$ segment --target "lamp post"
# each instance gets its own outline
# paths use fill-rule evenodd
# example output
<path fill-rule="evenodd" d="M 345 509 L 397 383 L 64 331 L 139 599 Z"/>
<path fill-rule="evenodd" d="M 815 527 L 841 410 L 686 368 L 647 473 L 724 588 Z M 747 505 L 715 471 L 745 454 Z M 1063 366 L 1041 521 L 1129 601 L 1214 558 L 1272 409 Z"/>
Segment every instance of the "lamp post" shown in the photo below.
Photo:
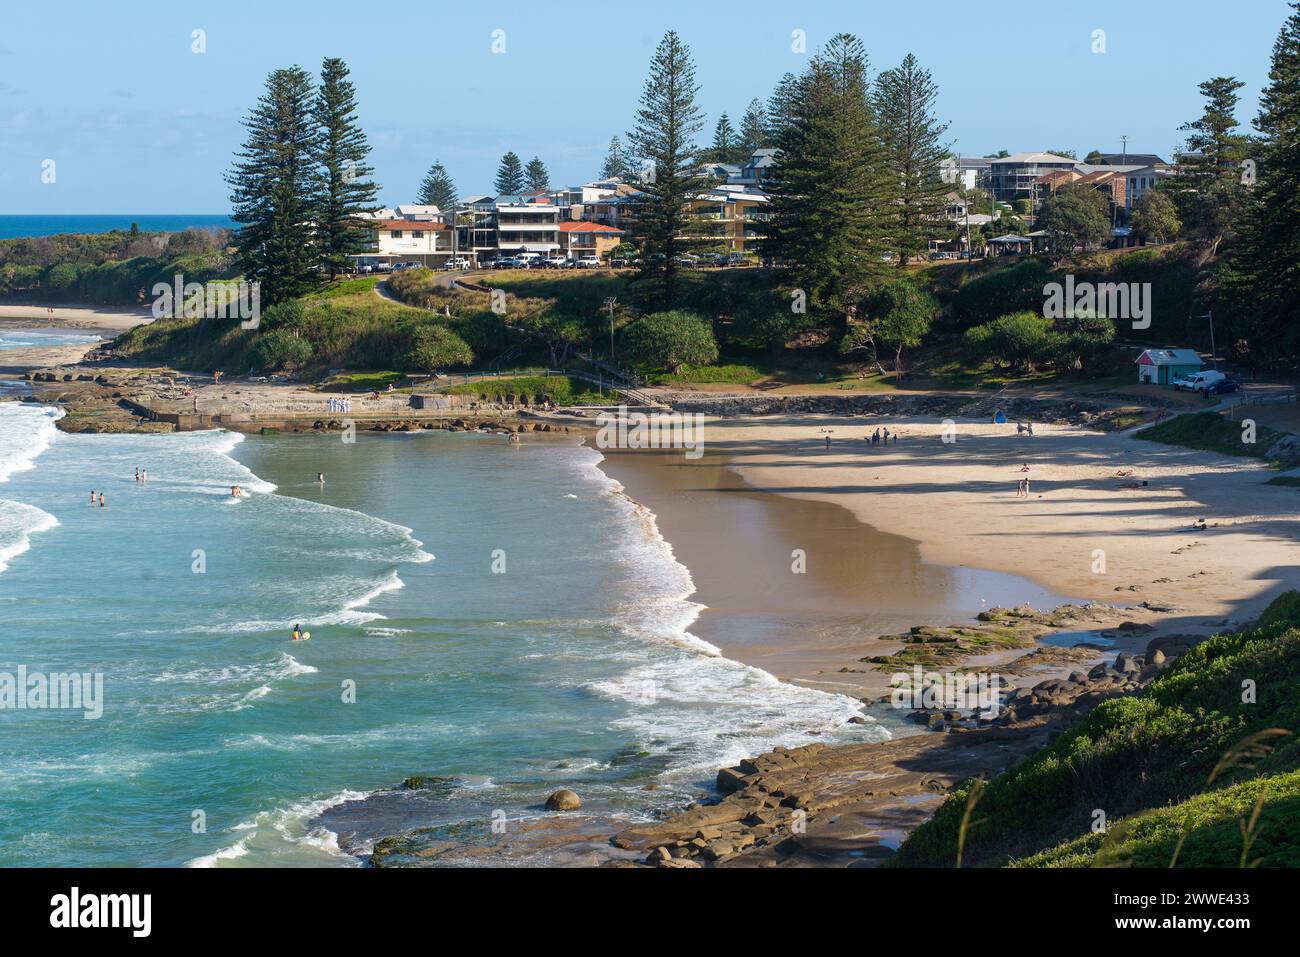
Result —
<path fill-rule="evenodd" d="M 615 363 L 614 346 L 614 311 L 617 301 L 617 297 L 606 297 L 603 302 L 603 306 L 609 310 L 610 328 L 610 351 L 611 366 Z"/>

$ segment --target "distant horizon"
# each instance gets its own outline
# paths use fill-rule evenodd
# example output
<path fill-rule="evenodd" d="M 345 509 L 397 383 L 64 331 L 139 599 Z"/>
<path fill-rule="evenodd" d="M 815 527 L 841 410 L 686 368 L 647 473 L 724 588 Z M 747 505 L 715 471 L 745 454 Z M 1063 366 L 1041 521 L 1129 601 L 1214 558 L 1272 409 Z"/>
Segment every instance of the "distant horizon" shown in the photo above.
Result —
<path fill-rule="evenodd" d="M 1032 150 L 1120 151 L 1126 135 L 1130 151 L 1168 155 L 1186 139 L 1178 127 L 1202 114 L 1198 83 L 1219 74 L 1244 81 L 1238 119 L 1249 132 L 1278 31 L 1288 15 L 1287 0 L 1262 0 L 1225 18 L 1211 0 L 1131 6 L 1118 0 L 1098 0 L 1085 9 L 1056 5 L 1036 9 L 1034 28 L 1016 34 L 950 0 L 940 0 L 921 18 L 908 9 L 869 9 L 837 0 L 794 10 L 773 0 L 756 0 L 745 17 L 705 15 L 684 0 L 664 0 L 652 30 L 627 10 L 600 11 L 599 17 L 558 16 L 548 9 L 445 9 L 400 2 L 384 11 L 382 23 L 400 25 L 394 36 L 366 28 L 339 35 L 338 22 L 357 18 L 353 8 L 323 0 L 306 17 L 297 5 L 255 5 L 241 0 L 193 11 L 144 0 L 125 18 L 114 8 L 75 2 L 70 16 L 51 18 L 47 9 L 22 5 L 6 11 L 5 41 L 0 47 L 0 123 L 7 145 L 0 158 L 3 205 L 14 215 L 117 215 L 103 207 L 228 208 L 227 172 L 269 71 L 296 64 L 315 75 L 324 56 L 341 56 L 350 67 L 383 206 L 413 202 L 423 174 L 436 159 L 445 165 L 460 195 L 489 192 L 500 157 L 507 151 L 545 161 L 555 185 L 571 185 L 596 179 L 611 138 L 631 128 L 652 55 L 666 28 L 677 29 L 695 58 L 703 127 L 695 141 L 706 147 L 723 111 L 735 127 L 752 97 L 765 102 L 783 73 L 803 71 L 810 56 L 837 32 L 854 32 L 865 44 L 873 74 L 914 53 L 940 89 L 936 110 L 955 153 L 971 156 Z M 54 161 L 56 181 L 42 181 L 42 169 Z M 1212 43 L 1204 39 L 1205 22 L 1215 22 Z M 52 50 L 59 50 L 59 69 L 48 69 Z M 195 31 L 201 31 L 203 52 L 193 51 Z M 570 53 L 576 43 L 594 37 L 589 47 Z M 1093 51 L 1102 30 L 1105 52 Z"/>

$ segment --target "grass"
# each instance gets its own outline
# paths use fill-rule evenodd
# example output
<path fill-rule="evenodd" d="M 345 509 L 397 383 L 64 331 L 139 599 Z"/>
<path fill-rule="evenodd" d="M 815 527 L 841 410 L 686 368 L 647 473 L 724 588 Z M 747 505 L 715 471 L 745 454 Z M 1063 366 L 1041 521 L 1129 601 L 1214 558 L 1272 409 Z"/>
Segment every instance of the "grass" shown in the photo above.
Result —
<path fill-rule="evenodd" d="M 1253 443 L 1243 440 L 1246 433 L 1241 423 L 1226 418 L 1214 412 L 1199 412 L 1180 415 L 1135 433 L 1135 438 L 1237 457 L 1265 458 L 1269 448 L 1286 434 L 1257 424 Z"/>
<path fill-rule="evenodd" d="M 1240 747 L 1278 729 L 1293 733 L 1300 725 L 1300 593 L 1289 592 L 1274 600 L 1253 629 L 1214 637 L 1189 650 L 1138 695 L 1107 700 L 1057 740 L 991 781 L 980 798 L 979 815 L 966 832 L 964 853 L 967 863 L 999 865 L 1013 861 L 1049 863 L 1038 855 L 1067 844 L 1062 860 L 1087 851 L 1095 854 L 1101 845 L 1088 844 L 1094 810 L 1103 809 L 1111 822 L 1139 818 L 1151 810 L 1194 800 L 1257 778 L 1285 776 L 1300 770 L 1300 745 L 1293 734 L 1272 736 L 1265 745 Z M 953 866 L 969 785 L 956 790 L 933 817 L 911 834 L 892 863 L 898 866 Z M 1240 807 L 1228 797 L 1228 805 L 1187 805 L 1179 814 L 1193 827 L 1182 864 L 1199 860 L 1193 850 L 1214 836 L 1213 827 L 1228 807 Z M 1300 830 L 1296 801 L 1274 807 L 1292 831 Z M 1201 823 L 1211 826 L 1206 835 L 1196 836 Z M 1255 698 L 1242 693 L 1248 678 Z"/>
<path fill-rule="evenodd" d="M 1102 834 L 1088 834 L 1010 863 L 1014 867 L 1078 867 L 1093 866 L 1168 867 L 1176 852 L 1178 864 L 1185 867 L 1300 867 L 1300 830 L 1295 825 L 1300 819 L 1300 771 L 1258 778 L 1121 821 Z M 1249 845 L 1244 834 L 1250 833 Z"/>

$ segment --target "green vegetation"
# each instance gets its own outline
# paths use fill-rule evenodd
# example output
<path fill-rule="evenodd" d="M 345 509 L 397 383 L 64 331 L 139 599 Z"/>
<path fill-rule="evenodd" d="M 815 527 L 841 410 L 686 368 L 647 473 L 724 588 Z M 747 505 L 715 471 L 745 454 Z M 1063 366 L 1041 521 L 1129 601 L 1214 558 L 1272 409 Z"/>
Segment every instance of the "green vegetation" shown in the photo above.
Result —
<path fill-rule="evenodd" d="M 635 362 L 660 370 L 675 372 L 685 364 L 708 365 L 718 358 L 718 347 L 708 320 L 697 314 L 679 310 L 669 310 L 640 317 L 627 326 L 624 335 L 625 349 Z"/>
<path fill-rule="evenodd" d="M 965 834 L 964 863 L 982 865 L 1102 864 L 1116 858 L 1140 865 L 1169 866 L 1179 838 L 1187 834 L 1177 860 L 1181 866 L 1219 865 L 1295 863 L 1300 820 L 1296 773 L 1300 768 L 1300 743 L 1294 733 L 1300 723 L 1300 593 L 1289 592 L 1276 599 L 1254 627 L 1238 633 L 1218 635 L 1188 651 L 1154 679 L 1139 696 L 1110 699 L 1054 742 L 984 786 Z M 957 789 L 930 820 L 911 834 L 892 863 L 897 866 L 950 866 L 955 862 L 972 784 Z M 1095 808 L 1104 810 L 1110 830 L 1106 837 L 1091 836 Z M 1236 819 L 1244 819 L 1252 841 L 1247 851 Z M 1261 793 L 1265 797 L 1254 827 L 1249 820 Z"/>
<path fill-rule="evenodd" d="M 1269 448 L 1285 435 L 1261 425 L 1255 425 L 1255 442 L 1245 442 L 1246 426 L 1216 413 L 1207 411 L 1180 415 L 1135 433 L 1135 438 L 1239 457 L 1264 458 Z"/>
<path fill-rule="evenodd" d="M 243 330 L 237 321 L 209 319 L 165 319 L 127 331 L 113 343 L 120 354 L 133 358 L 166 362 L 187 370 L 272 371 L 285 368 L 316 375 L 328 369 L 381 370 L 404 369 L 428 371 L 427 363 L 416 362 L 412 354 L 435 335 L 442 351 L 436 357 L 448 365 L 467 365 L 473 360 L 470 343 L 483 337 L 473 314 L 450 319 L 381 299 L 363 279 L 352 292 L 331 290 L 330 294 L 275 304 L 267 309 L 258 330 Z"/>
<path fill-rule="evenodd" d="M 99 234 L 76 234 L 0 240 L 0 296 L 14 296 L 51 302 L 80 302 L 109 305 L 138 305 L 150 302 L 155 283 L 171 284 L 178 273 L 189 283 L 235 278 L 227 248 L 230 232 L 220 229 L 204 230 L 192 229 L 177 233 L 142 232 L 136 227 Z"/>

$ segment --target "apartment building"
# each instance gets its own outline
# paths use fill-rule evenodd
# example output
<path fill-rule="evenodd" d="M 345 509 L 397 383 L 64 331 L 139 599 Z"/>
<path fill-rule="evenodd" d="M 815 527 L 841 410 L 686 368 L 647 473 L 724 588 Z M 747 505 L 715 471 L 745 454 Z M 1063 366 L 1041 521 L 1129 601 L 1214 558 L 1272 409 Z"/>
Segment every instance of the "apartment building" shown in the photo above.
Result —
<path fill-rule="evenodd" d="M 603 261 L 623 239 L 624 231 L 618 228 L 590 221 L 566 220 L 559 223 L 558 232 L 560 249 L 559 253 L 567 258 L 577 259 L 588 257 L 594 257 Z"/>
<path fill-rule="evenodd" d="M 371 232 L 366 250 L 354 257 L 358 267 L 373 267 L 377 265 L 392 265 L 396 263 L 418 262 L 422 265 L 432 267 L 440 266 L 453 255 L 453 236 L 448 226 L 438 221 L 397 218 L 378 218 L 364 217 L 363 221 Z"/>
<path fill-rule="evenodd" d="M 989 187 L 996 199 L 1007 202 L 1032 198 L 1034 194 L 1036 181 L 1046 174 L 1056 171 L 1071 171 L 1079 164 L 1077 159 L 1044 152 L 1029 152 L 990 160 Z"/>

